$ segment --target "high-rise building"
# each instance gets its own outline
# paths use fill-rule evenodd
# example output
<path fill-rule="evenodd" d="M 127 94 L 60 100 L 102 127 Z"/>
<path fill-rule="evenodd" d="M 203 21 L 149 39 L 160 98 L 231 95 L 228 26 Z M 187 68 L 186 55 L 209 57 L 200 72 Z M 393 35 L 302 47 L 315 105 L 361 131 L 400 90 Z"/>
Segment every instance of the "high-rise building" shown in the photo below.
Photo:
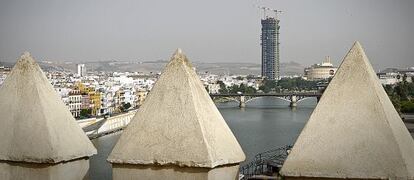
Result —
<path fill-rule="evenodd" d="M 279 56 L 279 31 L 280 27 L 279 24 L 280 20 L 272 17 L 267 17 L 261 20 L 262 28 L 261 40 L 262 52 L 262 71 L 261 75 L 269 79 L 279 79 L 280 75 L 279 64 L 280 57 Z"/>
<path fill-rule="evenodd" d="M 82 77 L 86 75 L 86 69 L 85 64 L 77 64 L 77 75 L 80 77 Z"/>

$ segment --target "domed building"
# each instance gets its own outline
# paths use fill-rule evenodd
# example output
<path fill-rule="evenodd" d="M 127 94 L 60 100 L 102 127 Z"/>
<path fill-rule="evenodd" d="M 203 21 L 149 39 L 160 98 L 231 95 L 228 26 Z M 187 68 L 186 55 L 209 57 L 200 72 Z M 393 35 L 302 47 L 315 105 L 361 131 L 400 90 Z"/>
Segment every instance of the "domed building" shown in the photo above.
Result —
<path fill-rule="evenodd" d="M 331 64 L 330 56 L 327 56 L 324 61 L 320 64 L 315 64 L 309 67 L 305 68 L 304 73 L 304 75 L 305 79 L 310 80 L 327 79 L 333 77 L 336 72 L 338 68 L 333 66 L 332 62 Z"/>

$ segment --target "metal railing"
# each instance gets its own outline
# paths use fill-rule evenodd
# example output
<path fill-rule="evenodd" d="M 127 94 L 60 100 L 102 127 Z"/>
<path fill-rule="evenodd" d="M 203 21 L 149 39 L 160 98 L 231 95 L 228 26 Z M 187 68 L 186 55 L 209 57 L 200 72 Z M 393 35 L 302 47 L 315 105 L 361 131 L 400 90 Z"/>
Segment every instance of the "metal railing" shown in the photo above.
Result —
<path fill-rule="evenodd" d="M 293 146 L 291 145 L 287 145 L 282 147 L 264 152 L 257 154 L 252 161 L 245 165 L 240 167 L 240 174 L 242 174 L 243 179 L 247 179 L 251 178 L 255 176 L 278 176 L 278 173 L 287 157 L 289 152 Z"/>

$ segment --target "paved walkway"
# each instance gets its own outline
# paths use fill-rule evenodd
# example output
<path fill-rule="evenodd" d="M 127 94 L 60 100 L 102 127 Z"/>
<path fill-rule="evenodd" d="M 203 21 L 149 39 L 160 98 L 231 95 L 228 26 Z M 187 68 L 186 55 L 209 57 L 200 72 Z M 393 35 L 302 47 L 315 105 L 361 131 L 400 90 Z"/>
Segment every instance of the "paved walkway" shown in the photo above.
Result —
<path fill-rule="evenodd" d="M 405 124 L 407 128 L 411 134 L 414 139 L 414 114 L 403 114 L 402 117 Z"/>
<path fill-rule="evenodd" d="M 407 128 L 411 134 L 414 139 L 414 123 L 411 123 L 405 122 L 405 124 Z"/>

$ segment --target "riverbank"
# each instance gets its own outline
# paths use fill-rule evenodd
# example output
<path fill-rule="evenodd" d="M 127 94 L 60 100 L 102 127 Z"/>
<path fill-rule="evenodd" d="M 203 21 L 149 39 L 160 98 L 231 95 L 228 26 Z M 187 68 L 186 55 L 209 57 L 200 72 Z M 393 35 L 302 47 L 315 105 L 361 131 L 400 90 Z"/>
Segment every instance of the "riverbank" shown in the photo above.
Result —
<path fill-rule="evenodd" d="M 215 104 L 220 103 L 227 103 L 233 101 L 235 101 L 226 97 L 219 97 L 214 99 L 213 98 L 214 103 L 217 103 Z"/>

